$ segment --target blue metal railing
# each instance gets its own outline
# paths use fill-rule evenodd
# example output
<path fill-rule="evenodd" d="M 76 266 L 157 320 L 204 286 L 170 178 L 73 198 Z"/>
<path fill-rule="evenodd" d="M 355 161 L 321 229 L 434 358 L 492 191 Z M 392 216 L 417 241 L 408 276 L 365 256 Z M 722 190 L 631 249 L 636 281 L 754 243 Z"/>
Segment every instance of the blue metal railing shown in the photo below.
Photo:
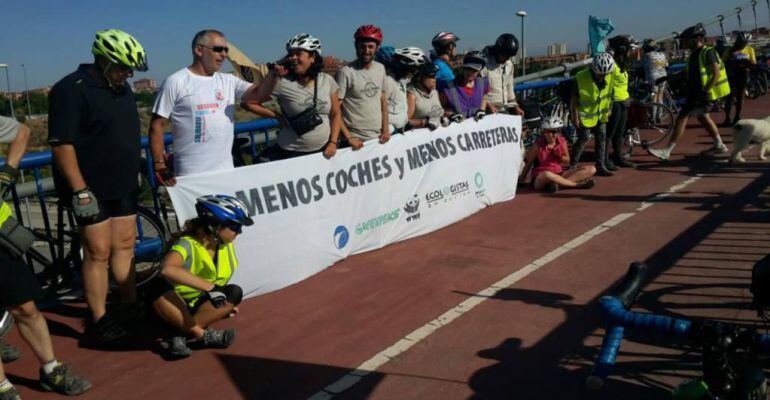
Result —
<path fill-rule="evenodd" d="M 47 192 L 43 184 L 43 169 L 52 166 L 52 152 L 49 150 L 25 154 L 20 163 L 20 170 L 31 171 L 35 181 L 36 189 L 35 195 L 40 205 L 45 233 L 50 237 L 52 232 L 46 202 L 46 196 Z M 254 159 L 257 155 L 257 135 L 264 135 L 264 143 L 269 144 L 270 140 L 269 130 L 278 126 L 277 120 L 261 119 L 235 124 L 234 134 L 248 133 L 250 138 L 250 153 Z M 149 151 L 149 137 L 141 137 L 141 145 L 145 154 L 145 158 L 148 183 L 152 189 L 153 204 L 156 215 L 160 215 L 160 206 L 157 192 L 151 151 Z M 13 194 L 13 200 L 15 212 L 18 220 L 24 225 L 24 221 L 20 205 L 21 201 L 14 187 Z M 164 142 L 166 146 L 172 144 L 172 137 L 170 133 L 165 133 Z M 5 158 L 0 158 L 0 165 L 5 162 Z M 27 225 L 31 227 L 33 221 L 28 221 Z"/>

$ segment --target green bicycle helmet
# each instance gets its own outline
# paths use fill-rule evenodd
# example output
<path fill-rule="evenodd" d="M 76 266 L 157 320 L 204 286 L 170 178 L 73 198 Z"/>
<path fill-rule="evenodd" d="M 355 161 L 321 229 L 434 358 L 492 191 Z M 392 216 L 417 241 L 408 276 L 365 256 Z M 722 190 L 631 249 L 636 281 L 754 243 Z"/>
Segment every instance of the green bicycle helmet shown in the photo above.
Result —
<path fill-rule="evenodd" d="M 109 29 L 96 32 L 92 50 L 93 54 L 105 57 L 110 61 L 138 71 L 147 71 L 146 53 L 141 45 L 136 39 L 126 32 L 116 29 Z"/>

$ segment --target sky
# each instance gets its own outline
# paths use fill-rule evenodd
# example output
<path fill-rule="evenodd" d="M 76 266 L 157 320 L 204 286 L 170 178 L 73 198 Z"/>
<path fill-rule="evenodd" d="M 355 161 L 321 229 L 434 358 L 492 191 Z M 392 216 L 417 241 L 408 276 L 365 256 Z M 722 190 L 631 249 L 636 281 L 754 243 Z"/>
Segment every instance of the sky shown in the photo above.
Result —
<path fill-rule="evenodd" d="M 256 62 L 274 61 L 283 55 L 285 42 L 296 33 L 307 32 L 321 39 L 324 54 L 348 60 L 354 57 L 352 34 L 358 25 L 370 23 L 383 28 L 386 43 L 397 47 L 416 46 L 429 50 L 431 37 L 439 31 L 450 31 L 460 36 L 459 50 L 478 49 L 493 42 L 500 33 L 511 32 L 520 37 L 521 21 L 515 14 L 518 10 L 526 10 L 524 39 L 528 55 L 544 54 L 549 43 L 567 43 L 569 52 L 585 50 L 588 41 L 587 22 L 589 15 L 610 18 L 616 26 L 616 33 L 630 33 L 639 39 L 664 36 L 698 22 L 729 12 L 748 0 L 705 0 L 691 1 L 669 0 L 540 0 L 505 1 L 493 0 L 439 1 L 391 0 L 386 2 L 327 0 L 271 2 L 257 1 L 209 0 L 161 1 L 137 0 L 120 2 L 83 0 L 1 0 L 0 5 L 0 64 L 8 64 L 12 91 L 25 90 L 21 64 L 25 65 L 29 88 L 48 86 L 75 69 L 79 63 L 93 61 L 90 52 L 94 31 L 109 28 L 123 29 L 135 36 L 147 51 L 150 71 L 136 74 L 135 79 L 147 77 L 161 81 L 170 74 L 191 63 L 190 43 L 194 33 L 210 27 L 223 31 L 229 40 Z M 757 6 L 758 25 L 768 26 L 769 13 L 764 1 Z M 753 15 L 749 7 L 742 15 L 744 27 L 753 26 Z M 725 20 L 725 30 L 737 29 L 737 18 L 731 17 Z M 0 75 L 0 90 L 7 91 L 4 76 Z M 710 26 L 708 34 L 719 34 L 718 26 Z"/>

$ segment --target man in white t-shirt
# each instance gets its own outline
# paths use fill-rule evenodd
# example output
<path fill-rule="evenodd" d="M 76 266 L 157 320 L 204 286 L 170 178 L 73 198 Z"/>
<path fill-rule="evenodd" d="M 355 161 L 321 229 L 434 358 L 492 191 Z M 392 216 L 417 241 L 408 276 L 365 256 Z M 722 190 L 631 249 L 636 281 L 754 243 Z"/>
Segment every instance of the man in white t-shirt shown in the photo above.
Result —
<path fill-rule="evenodd" d="M 505 33 L 498 37 L 494 45 L 488 46 L 484 49 L 484 54 L 487 62 L 485 68 L 480 72 L 480 76 L 488 78 L 490 90 L 485 96 L 488 103 L 493 105 L 499 110 L 504 110 L 509 113 L 516 115 L 523 116 L 524 112 L 518 105 L 514 89 L 514 64 L 512 60 L 518 51 L 519 45 L 517 38 L 513 34 Z"/>
<path fill-rule="evenodd" d="M 155 101 L 149 133 L 156 177 L 161 185 L 175 185 L 174 175 L 179 176 L 234 168 L 231 152 L 234 136 L 234 114 L 237 104 L 251 99 L 256 91 L 256 86 L 233 75 L 218 73 L 228 53 L 227 40 L 221 32 L 214 30 L 206 30 L 196 33 L 192 43 L 193 63 L 168 77 L 163 83 Z M 168 120 L 171 120 L 174 150 L 174 167 L 173 174 L 166 164 L 163 139 L 164 129 Z"/>

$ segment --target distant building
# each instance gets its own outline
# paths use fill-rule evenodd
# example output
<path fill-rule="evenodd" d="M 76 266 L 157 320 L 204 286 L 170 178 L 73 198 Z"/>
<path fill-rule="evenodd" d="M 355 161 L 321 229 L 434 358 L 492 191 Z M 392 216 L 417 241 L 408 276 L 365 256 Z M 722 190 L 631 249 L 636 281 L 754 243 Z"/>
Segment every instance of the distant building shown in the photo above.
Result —
<path fill-rule="evenodd" d="M 571 54 L 544 56 L 527 57 L 526 60 L 528 65 L 534 64 L 538 64 L 545 67 L 551 67 L 574 62 L 582 60 L 588 58 L 588 53 L 571 53 Z"/>
<path fill-rule="evenodd" d="M 134 80 L 133 84 L 134 92 L 148 92 L 152 93 L 157 91 L 157 85 L 155 79 L 144 78 Z"/>
<path fill-rule="evenodd" d="M 567 53 L 567 45 L 564 43 L 554 43 L 556 44 L 548 45 L 547 48 L 547 55 L 550 56 L 555 56 L 566 55 Z"/>

